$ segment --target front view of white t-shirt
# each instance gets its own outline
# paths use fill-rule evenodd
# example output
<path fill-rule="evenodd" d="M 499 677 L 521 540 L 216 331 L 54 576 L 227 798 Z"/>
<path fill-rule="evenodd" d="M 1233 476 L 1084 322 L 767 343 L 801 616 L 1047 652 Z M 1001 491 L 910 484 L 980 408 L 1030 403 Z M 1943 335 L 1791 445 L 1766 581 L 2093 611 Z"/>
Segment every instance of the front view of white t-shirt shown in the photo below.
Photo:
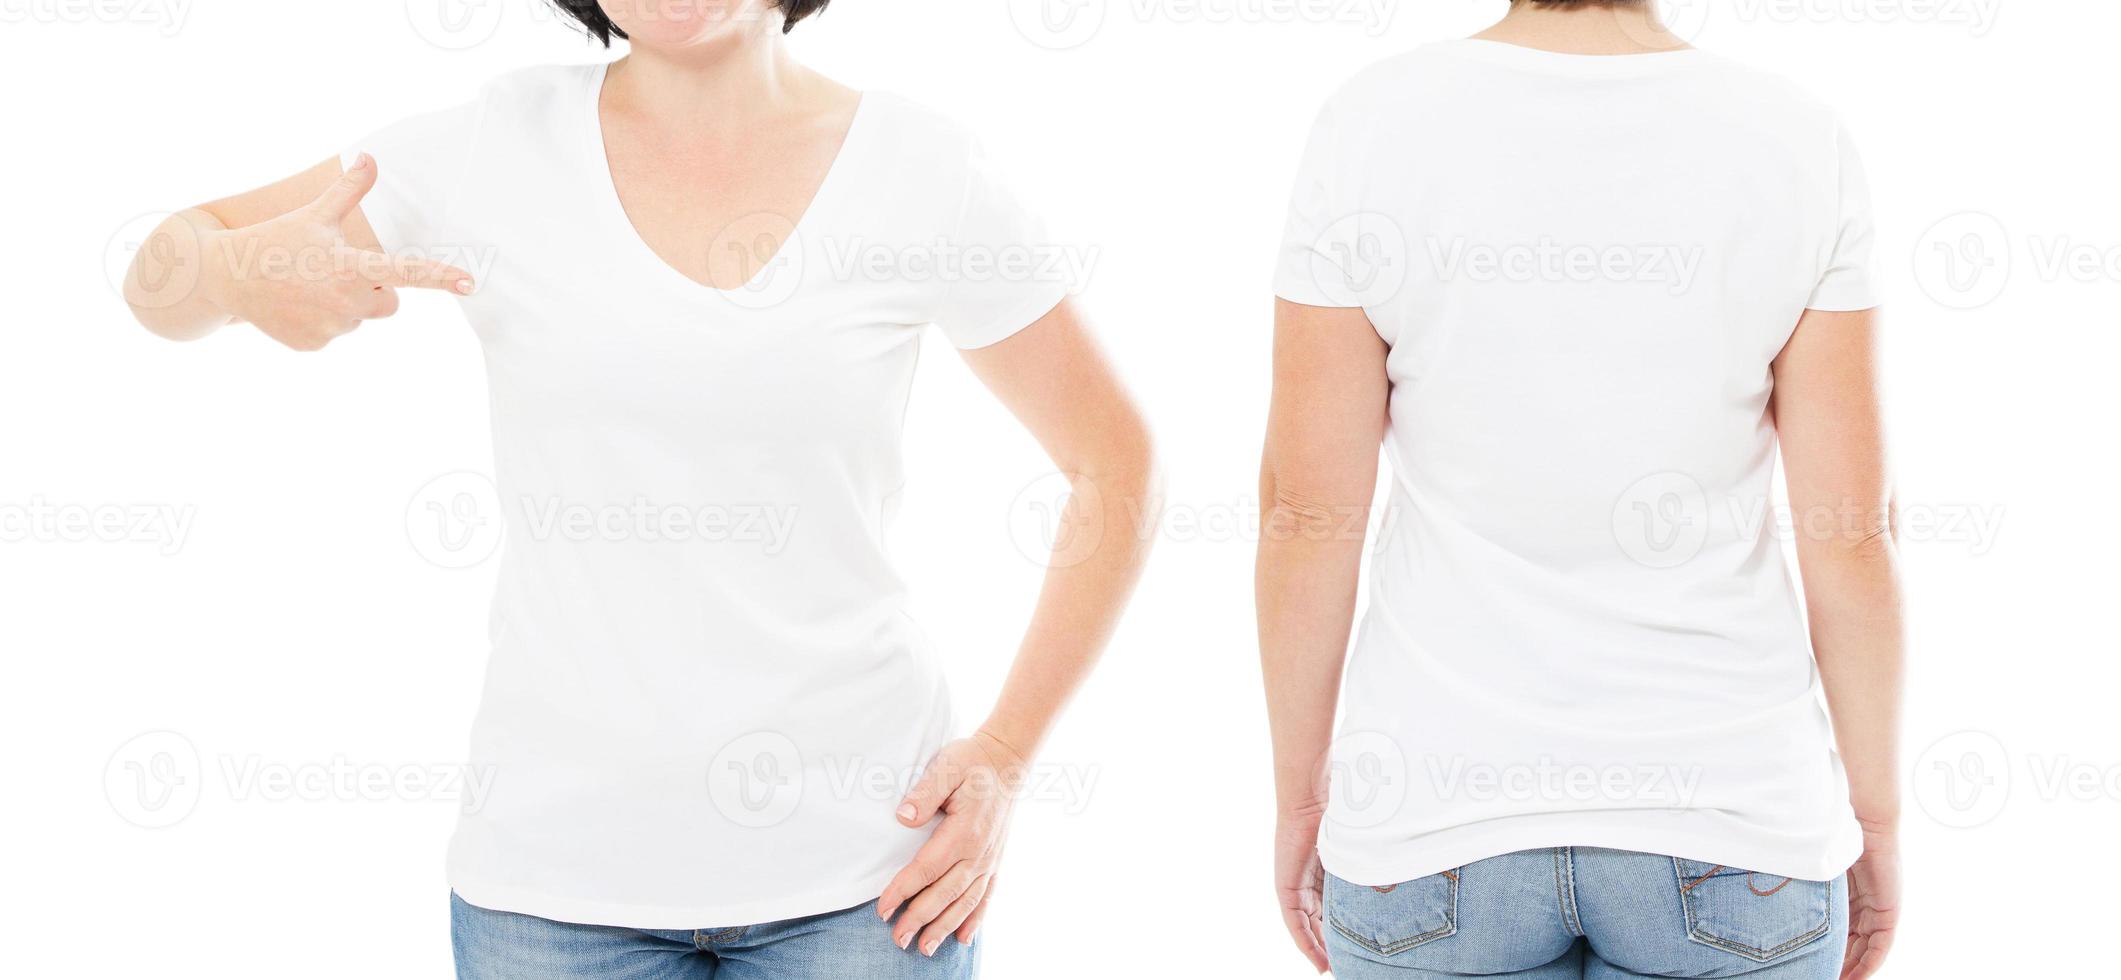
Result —
<path fill-rule="evenodd" d="M 1066 294 L 1038 224 L 1013 202 L 962 129 L 889 94 L 865 94 L 830 176 L 801 216 L 761 215 L 699 236 L 704 247 L 770 251 L 756 277 L 738 290 L 710 289 L 666 265 L 633 230 L 610 179 L 597 108 L 603 65 L 524 70 L 493 81 L 473 104 L 397 124 L 348 149 L 376 157 L 381 178 L 362 206 L 386 249 L 450 260 L 482 276 L 463 308 L 482 343 L 489 374 L 497 489 L 507 523 L 488 670 L 469 761 L 492 786 L 462 817 L 449 854 L 449 884 L 472 905 L 576 922 L 676 930 L 750 924 L 842 909 L 876 898 L 928 834 L 899 826 L 893 813 L 912 777 L 953 732 L 948 698 L 883 545 L 901 488 L 900 431 L 923 327 L 937 323 L 959 348 L 991 345 L 1042 317 Z"/>
<path fill-rule="evenodd" d="M 1598 846 L 1671 855 L 1808 880 L 1835 878 L 1862 846 L 1821 702 L 1806 627 L 1775 528 L 1771 365 L 1805 310 L 1848 311 L 1875 306 L 1866 270 L 1871 235 L 1863 174 L 1833 113 L 1780 80 L 1698 50 L 1616 57 L 1568 55 L 1470 39 L 1427 46 L 1364 71 L 1329 101 L 1309 140 L 1278 265 L 1276 293 L 1301 305 L 1362 308 L 1388 347 L 1390 489 L 1367 609 L 1351 653 L 1320 853 L 1328 871 L 1359 884 L 1389 885 L 1512 851 L 1555 846 Z"/>

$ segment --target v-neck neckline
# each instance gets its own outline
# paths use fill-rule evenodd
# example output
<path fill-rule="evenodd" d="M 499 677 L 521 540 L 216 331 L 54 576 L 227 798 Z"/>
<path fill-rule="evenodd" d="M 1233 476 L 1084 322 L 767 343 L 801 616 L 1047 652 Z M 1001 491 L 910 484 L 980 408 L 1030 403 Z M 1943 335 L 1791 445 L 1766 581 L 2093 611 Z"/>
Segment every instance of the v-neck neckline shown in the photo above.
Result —
<path fill-rule="evenodd" d="M 591 167 L 604 209 L 615 222 L 615 229 L 641 259 L 659 269 L 664 277 L 693 292 L 726 299 L 762 289 L 760 280 L 773 274 L 778 265 L 802 247 L 806 234 L 829 207 L 860 141 L 873 99 L 869 92 L 860 93 L 852 118 L 827 171 L 775 253 L 755 270 L 749 280 L 728 290 L 694 278 L 673 265 L 650 245 L 628 212 L 612 169 L 600 104 L 611 64 L 599 64 L 588 75 L 585 91 L 583 119 Z"/>

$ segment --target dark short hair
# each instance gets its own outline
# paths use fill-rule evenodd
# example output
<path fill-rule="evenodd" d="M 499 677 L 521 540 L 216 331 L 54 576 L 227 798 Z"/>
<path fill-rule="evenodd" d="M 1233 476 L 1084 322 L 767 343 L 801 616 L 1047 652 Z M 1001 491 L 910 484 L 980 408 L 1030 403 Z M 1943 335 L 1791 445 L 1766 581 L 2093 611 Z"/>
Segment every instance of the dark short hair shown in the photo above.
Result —
<path fill-rule="evenodd" d="M 589 35 L 609 48 L 614 37 L 626 39 L 625 33 L 615 25 L 600 7 L 597 0 L 551 0 L 555 5 L 579 24 Z M 796 23 L 822 10 L 831 0 L 773 0 L 774 4 L 783 11 L 785 18 L 784 32 L 792 29 Z"/>

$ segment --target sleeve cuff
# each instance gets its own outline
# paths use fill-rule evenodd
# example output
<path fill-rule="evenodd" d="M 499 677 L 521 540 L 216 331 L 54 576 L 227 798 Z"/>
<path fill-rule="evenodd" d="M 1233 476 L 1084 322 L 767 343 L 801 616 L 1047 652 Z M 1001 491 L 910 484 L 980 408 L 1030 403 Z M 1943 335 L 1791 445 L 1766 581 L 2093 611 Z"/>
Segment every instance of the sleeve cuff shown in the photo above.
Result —
<path fill-rule="evenodd" d="M 1279 270 L 1274 278 L 1274 293 L 1278 298 L 1300 305 L 1329 308 L 1360 308 L 1359 304 L 1350 304 L 1345 297 L 1335 297 L 1316 283 L 1308 273 Z"/>
<path fill-rule="evenodd" d="M 958 350 L 974 350 L 994 345 L 1018 333 L 1040 320 L 1059 306 L 1070 294 L 1072 283 L 1058 279 L 1033 292 L 1007 315 L 996 318 L 980 328 L 971 330 L 958 329 L 944 331 Z"/>
<path fill-rule="evenodd" d="M 1845 281 L 1828 281 L 1817 287 L 1807 302 L 1807 308 L 1824 312 L 1850 312 L 1871 309 L 1880 305 L 1874 290 L 1868 279 L 1858 278 Z"/>

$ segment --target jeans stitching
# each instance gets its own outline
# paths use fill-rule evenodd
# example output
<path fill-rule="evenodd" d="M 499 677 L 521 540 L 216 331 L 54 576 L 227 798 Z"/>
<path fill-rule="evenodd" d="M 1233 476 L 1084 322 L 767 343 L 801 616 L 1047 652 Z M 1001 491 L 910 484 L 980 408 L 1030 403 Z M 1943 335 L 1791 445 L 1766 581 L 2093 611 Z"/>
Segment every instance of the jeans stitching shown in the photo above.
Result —
<path fill-rule="evenodd" d="M 1565 930 L 1573 936 L 1580 937 L 1584 936 L 1575 902 L 1573 866 L 1573 848 L 1563 847 L 1554 849 L 1556 894 Z"/>
<path fill-rule="evenodd" d="M 1379 955 L 1392 956 L 1423 944 L 1455 934 L 1459 884 L 1459 880 L 1455 872 L 1464 870 L 1460 868 L 1448 874 L 1449 885 L 1444 924 L 1438 928 L 1416 936 L 1382 944 L 1358 934 L 1349 927 L 1329 908 L 1326 917 L 1329 924 L 1346 939 Z"/>
<path fill-rule="evenodd" d="M 693 930 L 693 943 L 695 947 L 704 950 L 714 945 L 732 942 L 742 937 L 747 927 L 733 927 L 717 930 Z"/>
<path fill-rule="evenodd" d="M 1831 931 L 1833 921 L 1834 881 L 1827 881 L 1827 917 L 1816 927 L 1801 935 L 1769 949 L 1760 949 L 1700 931 L 1691 899 L 1691 890 L 1715 872 L 1689 883 L 1679 858 L 1673 857 L 1673 866 L 1680 888 L 1680 897 L 1687 933 L 1690 940 L 1762 963 L 1768 962 L 1820 939 Z"/>

